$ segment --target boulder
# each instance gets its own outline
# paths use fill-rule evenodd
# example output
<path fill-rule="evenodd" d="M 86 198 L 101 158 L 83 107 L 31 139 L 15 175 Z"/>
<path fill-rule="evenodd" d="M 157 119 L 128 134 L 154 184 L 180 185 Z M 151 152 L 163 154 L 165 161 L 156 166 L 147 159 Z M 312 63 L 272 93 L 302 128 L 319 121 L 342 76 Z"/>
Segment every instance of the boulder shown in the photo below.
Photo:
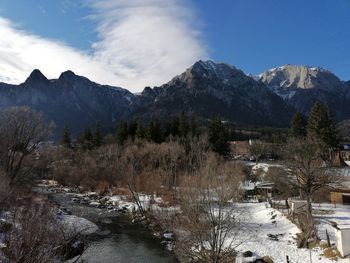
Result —
<path fill-rule="evenodd" d="M 98 230 L 98 226 L 92 222 L 84 218 L 75 216 L 73 215 L 63 215 L 61 222 L 64 232 L 68 235 L 74 235 L 78 234 L 85 235 L 89 235 L 96 232 Z"/>
<path fill-rule="evenodd" d="M 272 259 L 268 256 L 264 256 L 262 259 L 264 263 L 274 263 Z"/>
<path fill-rule="evenodd" d="M 242 256 L 245 257 L 252 257 L 253 256 L 253 252 L 249 251 L 246 251 L 242 253 Z"/>

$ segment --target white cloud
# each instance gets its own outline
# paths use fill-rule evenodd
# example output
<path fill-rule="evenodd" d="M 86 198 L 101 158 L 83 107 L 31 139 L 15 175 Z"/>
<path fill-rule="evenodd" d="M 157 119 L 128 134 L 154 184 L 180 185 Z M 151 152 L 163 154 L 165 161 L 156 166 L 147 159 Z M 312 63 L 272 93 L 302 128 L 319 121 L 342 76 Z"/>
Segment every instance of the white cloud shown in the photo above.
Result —
<path fill-rule="evenodd" d="M 206 49 L 200 39 L 200 33 L 197 28 L 195 13 L 192 8 L 180 0 L 87 0 L 87 4 L 91 9 L 93 14 L 88 17 L 95 20 L 97 25 L 97 32 L 100 38 L 99 42 L 93 44 L 92 51 L 89 53 L 75 49 L 61 42 L 44 38 L 21 30 L 14 26 L 12 22 L 0 17 L 0 35 L 4 37 L 0 38 L 0 81 L 19 83 L 23 81 L 34 68 L 39 68 L 48 78 L 55 78 L 63 71 L 70 69 L 78 74 L 86 76 L 97 82 L 125 87 L 133 91 L 140 91 L 146 86 L 160 85 L 171 79 L 174 75 L 179 74 L 198 59 L 207 57 Z"/>

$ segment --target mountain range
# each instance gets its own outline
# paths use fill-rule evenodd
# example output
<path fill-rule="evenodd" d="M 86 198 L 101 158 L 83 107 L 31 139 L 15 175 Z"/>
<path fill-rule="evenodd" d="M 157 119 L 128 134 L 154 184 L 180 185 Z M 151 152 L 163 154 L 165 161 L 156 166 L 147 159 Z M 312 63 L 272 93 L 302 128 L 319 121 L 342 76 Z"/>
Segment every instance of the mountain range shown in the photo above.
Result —
<path fill-rule="evenodd" d="M 320 101 L 328 105 L 337 121 L 350 119 L 350 82 L 342 81 L 330 71 L 321 68 L 287 65 L 266 71 L 258 76 L 247 75 L 242 71 L 228 64 L 209 61 L 198 61 L 184 72 L 163 85 L 153 88 L 147 87 L 139 94 L 134 94 L 123 88 L 97 84 L 84 77 L 76 75 L 71 71 L 63 72 L 58 79 L 48 79 L 37 69 L 33 71 L 24 83 L 17 85 L 0 83 L 0 108 L 25 105 L 42 112 L 57 125 L 57 133 L 61 132 L 66 124 L 75 135 L 84 128 L 94 126 L 98 121 L 106 129 L 113 129 L 119 120 L 129 120 L 136 119 L 145 121 L 154 118 L 168 121 L 170 116 L 177 116 L 182 112 L 203 121 L 219 115 L 226 121 L 239 125 L 282 127 L 288 127 L 291 118 L 296 111 L 301 111 L 306 117 L 315 101 Z"/>

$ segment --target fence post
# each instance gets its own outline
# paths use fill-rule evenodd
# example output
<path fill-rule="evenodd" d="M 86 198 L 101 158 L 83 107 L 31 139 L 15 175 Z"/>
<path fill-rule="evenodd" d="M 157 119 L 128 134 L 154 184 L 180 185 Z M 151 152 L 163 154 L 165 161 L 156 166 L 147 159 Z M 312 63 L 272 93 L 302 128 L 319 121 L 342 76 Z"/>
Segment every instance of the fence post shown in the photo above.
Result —
<path fill-rule="evenodd" d="M 331 244 L 329 235 L 327 229 L 326 230 L 327 246 L 330 247 L 331 247 Z"/>

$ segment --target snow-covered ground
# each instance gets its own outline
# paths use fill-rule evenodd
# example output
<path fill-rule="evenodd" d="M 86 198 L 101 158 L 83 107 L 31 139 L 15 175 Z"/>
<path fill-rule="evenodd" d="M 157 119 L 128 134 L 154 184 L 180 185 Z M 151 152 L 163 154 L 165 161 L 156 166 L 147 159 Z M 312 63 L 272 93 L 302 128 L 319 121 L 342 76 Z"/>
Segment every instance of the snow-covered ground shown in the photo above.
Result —
<path fill-rule="evenodd" d="M 259 257 L 268 256 L 275 262 L 286 262 L 287 255 L 291 263 L 303 263 L 310 262 L 310 251 L 306 249 L 298 249 L 295 237 L 300 231 L 295 224 L 290 221 L 280 212 L 272 208 L 267 207 L 266 203 L 246 203 L 240 205 L 245 212 L 241 231 L 235 237 L 231 237 L 238 241 L 245 241 L 236 248 L 241 252 L 250 251 Z M 323 217 L 340 222 L 350 221 L 350 207 L 341 206 L 334 209 L 334 214 L 321 215 Z M 312 262 L 327 263 L 335 262 L 320 255 L 324 252 L 319 248 L 311 249 Z M 331 241 L 334 242 L 334 230 L 328 225 L 322 222 L 320 230 L 323 234 L 326 228 L 331 235 Z M 338 262 L 350 262 L 349 258 L 345 259 L 338 259 Z M 326 209 L 332 205 L 320 205 Z"/>
<path fill-rule="evenodd" d="M 300 232 L 297 226 L 287 219 L 285 215 L 275 209 L 269 207 L 268 203 L 240 203 L 236 204 L 241 217 L 241 230 L 230 238 L 235 241 L 231 243 L 239 245 L 235 248 L 240 252 L 251 251 L 258 257 L 268 256 L 276 263 L 285 263 L 287 255 L 291 263 L 305 263 L 310 262 L 310 254 L 313 262 L 328 263 L 335 262 L 322 256 L 323 250 L 320 248 L 315 248 L 310 251 L 306 249 L 298 249 L 296 242 L 296 234 Z M 335 206 L 331 204 L 315 204 L 313 207 L 315 216 L 320 222 L 318 227 L 321 239 L 326 239 L 325 234 L 326 228 L 330 235 L 331 243 L 335 243 L 335 237 L 333 228 L 329 222 L 335 222 L 340 225 L 350 225 L 350 206 L 340 205 Z M 136 205 L 128 196 L 119 195 L 96 198 L 96 193 L 75 194 L 71 193 L 72 197 L 78 197 L 81 201 L 88 197 L 88 204 L 92 201 L 102 204 L 111 205 L 117 209 L 125 209 L 130 212 L 136 209 Z M 151 209 L 160 216 L 163 212 L 178 211 L 180 207 L 170 207 L 164 208 L 162 205 L 162 199 L 158 197 L 140 194 L 140 201 L 145 209 Z M 266 164 L 258 164 L 256 169 L 262 169 L 266 171 L 270 165 Z M 338 258 L 337 263 L 350 262 L 350 258 L 343 259 Z"/>
<path fill-rule="evenodd" d="M 321 204 L 313 204 L 313 212 L 315 217 L 320 224 L 318 226 L 320 238 L 326 239 L 326 230 L 328 231 L 331 241 L 335 244 L 335 239 L 334 230 L 330 223 L 335 223 L 340 226 L 350 226 L 350 205 L 344 205 L 336 204 L 338 205 L 330 204 L 323 203 Z M 349 261 L 350 263 L 350 258 Z"/>

